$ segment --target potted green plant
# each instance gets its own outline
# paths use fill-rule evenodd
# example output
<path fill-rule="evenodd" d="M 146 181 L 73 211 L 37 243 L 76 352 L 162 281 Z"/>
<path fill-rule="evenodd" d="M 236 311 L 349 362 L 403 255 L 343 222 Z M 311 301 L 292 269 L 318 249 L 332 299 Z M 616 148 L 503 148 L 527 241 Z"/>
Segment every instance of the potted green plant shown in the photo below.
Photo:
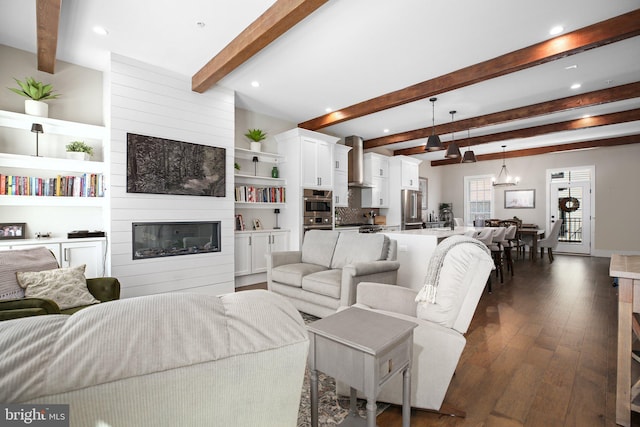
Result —
<path fill-rule="evenodd" d="M 17 88 L 9 88 L 11 91 L 27 98 L 25 101 L 25 113 L 31 115 L 43 117 L 48 117 L 48 104 L 44 102 L 44 100 L 55 99 L 60 95 L 57 94 L 53 94 L 53 88 L 51 84 L 45 84 L 36 80 L 31 77 L 27 77 L 24 82 L 14 78 L 19 87 Z"/>
<path fill-rule="evenodd" d="M 74 141 L 66 145 L 67 157 L 68 158 L 76 160 L 88 160 L 93 154 L 93 148 L 82 141 Z"/>
<path fill-rule="evenodd" d="M 261 141 L 267 138 L 267 134 L 260 129 L 248 129 L 248 131 L 245 135 L 251 142 L 251 151 L 261 151 Z"/>

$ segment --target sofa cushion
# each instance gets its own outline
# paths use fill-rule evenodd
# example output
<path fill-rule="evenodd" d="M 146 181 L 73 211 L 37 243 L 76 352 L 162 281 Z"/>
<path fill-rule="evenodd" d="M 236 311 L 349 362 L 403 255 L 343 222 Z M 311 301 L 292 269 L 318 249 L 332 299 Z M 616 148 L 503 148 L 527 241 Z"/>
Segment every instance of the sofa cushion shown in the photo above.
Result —
<path fill-rule="evenodd" d="M 358 262 L 368 262 L 387 259 L 390 241 L 386 235 L 378 233 L 369 234 L 351 233 L 340 233 L 336 246 L 331 264 L 332 269 L 344 268 L 344 266 Z"/>
<path fill-rule="evenodd" d="M 341 289 L 342 271 L 341 269 L 332 269 L 315 273 L 305 276 L 302 280 L 302 289 L 314 293 L 327 296 L 338 299 L 340 298 Z"/>
<path fill-rule="evenodd" d="M 300 263 L 293 264 L 287 264 L 273 268 L 271 272 L 272 280 L 284 284 L 297 287 L 302 287 L 302 281 L 305 276 L 325 270 L 327 269 L 321 265 Z"/>
<path fill-rule="evenodd" d="M 85 264 L 76 267 L 55 269 L 36 272 L 17 272 L 16 274 L 19 285 L 25 289 L 25 297 L 45 298 L 53 300 L 58 305 L 61 311 L 72 307 L 83 306 L 100 302 L 88 290 L 84 273 L 85 269 Z"/>
<path fill-rule="evenodd" d="M 302 248 L 302 254 L 301 259 L 303 263 L 308 263 L 315 264 L 330 268 L 332 259 L 338 238 L 340 233 L 332 230 L 310 230 L 305 233 Z"/>

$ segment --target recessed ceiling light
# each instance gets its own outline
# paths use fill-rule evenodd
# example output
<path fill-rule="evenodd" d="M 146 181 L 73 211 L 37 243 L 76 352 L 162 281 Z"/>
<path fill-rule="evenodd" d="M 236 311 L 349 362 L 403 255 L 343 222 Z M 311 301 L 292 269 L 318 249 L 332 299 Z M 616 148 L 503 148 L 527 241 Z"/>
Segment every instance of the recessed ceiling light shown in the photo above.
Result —
<path fill-rule="evenodd" d="M 388 133 L 389 131 L 389 129 L 385 129 L 384 128 L 383 133 Z"/>
<path fill-rule="evenodd" d="M 586 114 L 582 116 L 583 119 L 590 118 L 591 116 L 590 114 Z"/>
<path fill-rule="evenodd" d="M 574 90 L 577 89 L 578 89 L 582 86 L 581 85 L 580 83 L 575 83 L 573 84 L 572 84 L 570 88 Z"/>
<path fill-rule="evenodd" d="M 333 111 L 332 108 L 328 107 L 326 109 L 325 107 L 325 112 L 327 113 L 331 113 Z"/>
<path fill-rule="evenodd" d="M 102 36 L 107 36 L 109 33 L 107 29 L 101 26 L 94 26 L 93 29 L 94 33 L 95 33 Z"/>
<path fill-rule="evenodd" d="M 200 28 L 204 28 L 206 25 L 206 23 L 202 21 L 198 21 L 197 23 L 196 21 L 196 25 Z"/>
<path fill-rule="evenodd" d="M 252 81 L 251 84 L 251 86 L 256 88 L 260 86 L 260 83 L 257 81 Z"/>
<path fill-rule="evenodd" d="M 578 66 L 574 64 L 575 65 L 572 65 L 565 67 L 565 70 L 577 69 L 578 67 Z"/>
<path fill-rule="evenodd" d="M 563 27 L 558 25 L 551 28 L 549 32 L 550 35 L 557 35 L 563 32 L 564 30 L 564 28 Z"/>

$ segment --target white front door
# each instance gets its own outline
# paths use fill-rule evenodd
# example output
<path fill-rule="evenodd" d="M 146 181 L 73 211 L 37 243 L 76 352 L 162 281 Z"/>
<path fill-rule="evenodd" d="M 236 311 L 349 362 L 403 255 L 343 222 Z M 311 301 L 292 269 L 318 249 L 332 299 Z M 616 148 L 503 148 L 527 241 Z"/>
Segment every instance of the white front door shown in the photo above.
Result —
<path fill-rule="evenodd" d="M 559 237 L 559 242 L 556 251 L 568 253 L 591 254 L 591 189 L 590 182 L 576 182 L 574 183 L 550 183 L 550 195 L 549 216 L 547 230 L 551 230 L 554 222 L 559 219 L 563 221 Z"/>

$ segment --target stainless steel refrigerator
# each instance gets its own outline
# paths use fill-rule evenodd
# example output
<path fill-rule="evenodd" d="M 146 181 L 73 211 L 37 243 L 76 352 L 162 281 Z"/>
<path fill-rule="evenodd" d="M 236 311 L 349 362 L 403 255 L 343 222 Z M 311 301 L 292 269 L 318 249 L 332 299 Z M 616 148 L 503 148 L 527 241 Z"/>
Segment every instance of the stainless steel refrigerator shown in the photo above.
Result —
<path fill-rule="evenodd" d="M 422 195 L 420 191 L 416 190 L 402 190 L 401 197 L 401 215 L 402 221 L 401 226 L 401 230 L 416 229 L 422 228 Z"/>

